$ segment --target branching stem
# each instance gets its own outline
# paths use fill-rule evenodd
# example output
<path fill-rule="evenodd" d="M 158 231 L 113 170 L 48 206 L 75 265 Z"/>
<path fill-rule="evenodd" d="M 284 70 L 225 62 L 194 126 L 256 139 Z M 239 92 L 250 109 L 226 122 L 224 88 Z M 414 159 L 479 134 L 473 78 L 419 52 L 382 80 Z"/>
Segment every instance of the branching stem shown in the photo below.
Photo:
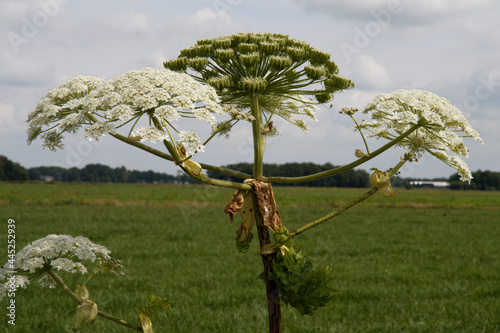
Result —
<path fill-rule="evenodd" d="M 354 206 L 369 198 L 378 191 L 378 188 L 373 188 L 358 198 L 350 202 L 338 209 L 316 220 L 312 221 L 292 232 L 287 238 L 290 239 L 304 232 L 325 222 L 339 215 Z M 408 161 L 406 159 L 402 159 L 395 167 L 388 171 L 388 176 L 391 177 Z"/>
<path fill-rule="evenodd" d="M 83 304 L 83 300 L 74 293 L 55 273 L 50 269 L 47 272 L 54 281 L 62 288 L 64 292 L 68 295 L 79 305 Z M 102 317 L 117 323 L 121 325 L 135 330 L 141 332 L 143 331 L 142 327 L 133 324 L 109 314 L 98 310 L 98 315 Z"/>
<path fill-rule="evenodd" d="M 335 175 L 349 170 L 354 168 L 359 165 L 360 165 L 377 156 L 398 143 L 408 136 L 416 130 L 422 125 L 416 124 L 408 130 L 390 142 L 371 153 L 369 157 L 362 157 L 351 163 L 343 166 L 318 173 L 305 176 L 297 177 L 266 177 L 262 180 L 265 182 L 288 183 L 299 183 L 312 181 Z"/>

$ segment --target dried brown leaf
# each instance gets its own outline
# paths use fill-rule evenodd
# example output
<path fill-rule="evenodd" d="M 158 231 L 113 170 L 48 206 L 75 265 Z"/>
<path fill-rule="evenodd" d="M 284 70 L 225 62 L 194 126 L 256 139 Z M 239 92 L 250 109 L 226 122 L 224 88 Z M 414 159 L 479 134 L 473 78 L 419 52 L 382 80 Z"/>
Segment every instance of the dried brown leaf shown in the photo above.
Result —
<path fill-rule="evenodd" d="M 251 186 L 254 188 L 256 195 L 258 204 L 263 216 L 263 224 L 268 227 L 269 227 L 274 231 L 282 227 L 281 217 L 278 211 L 271 184 L 255 180 L 251 182 Z"/>
<path fill-rule="evenodd" d="M 234 193 L 234 194 L 231 200 L 226 206 L 223 212 L 229 214 L 230 219 L 231 223 L 233 223 L 234 215 L 235 215 L 240 211 L 243 206 L 244 200 L 244 195 L 247 191 L 239 190 Z"/>

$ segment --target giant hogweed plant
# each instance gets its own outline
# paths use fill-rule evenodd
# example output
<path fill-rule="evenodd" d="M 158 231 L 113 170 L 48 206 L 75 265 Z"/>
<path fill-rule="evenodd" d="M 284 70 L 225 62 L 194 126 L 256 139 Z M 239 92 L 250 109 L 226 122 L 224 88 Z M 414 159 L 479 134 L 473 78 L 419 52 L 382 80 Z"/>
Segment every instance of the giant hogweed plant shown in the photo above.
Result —
<path fill-rule="evenodd" d="M 418 90 L 400 90 L 376 95 L 361 113 L 365 119 L 356 119 L 360 113 L 355 108 L 341 108 L 340 113 L 350 117 L 361 137 L 360 148 L 353 152 L 353 161 L 346 165 L 318 173 L 299 177 L 276 177 L 264 174 L 263 163 L 267 137 L 279 134 L 274 122 L 277 117 L 308 132 L 306 119 L 317 119 L 318 106 L 331 101 L 334 94 L 354 87 L 353 82 L 339 75 L 339 70 L 329 54 L 282 34 L 260 33 L 242 33 L 199 41 L 193 46 L 181 51 L 178 57 L 164 63 L 164 69 L 144 68 L 106 79 L 89 76 L 76 76 L 48 92 L 28 117 L 28 143 L 40 137 L 46 147 L 52 150 L 63 148 L 63 135 L 83 129 L 86 138 L 96 141 L 107 135 L 147 152 L 174 163 L 193 179 L 206 184 L 236 189 L 224 211 L 233 222 L 234 215 L 241 214 L 242 222 L 236 233 L 236 248 L 243 252 L 247 251 L 256 228 L 263 265 L 261 277 L 265 282 L 270 332 L 281 332 L 281 301 L 305 315 L 312 314 L 333 299 L 336 291 L 332 283 L 331 269 L 302 252 L 294 237 L 333 218 L 380 191 L 386 198 L 394 195 L 390 180 L 405 163 L 413 161 L 428 153 L 457 170 L 463 181 L 470 181 L 472 175 L 462 157 L 468 157 L 468 150 L 463 141 L 464 136 L 482 142 L 481 138 L 458 109 L 446 99 L 429 92 Z M 402 147 L 402 155 L 389 170 L 374 170 L 370 177 L 371 189 L 340 208 L 289 232 L 278 211 L 271 183 L 299 183 L 336 175 L 356 167 L 383 153 L 391 147 Z M 214 137 L 238 130 L 239 122 L 252 128 L 254 156 L 253 175 L 194 161 Z M 31 273 L 44 271 L 36 276 L 60 285 L 79 305 L 79 320 L 85 317 L 93 321 L 99 313 L 94 302 L 88 300 L 88 291 L 81 288 L 72 295 L 53 271 L 57 267 L 52 259 L 39 252 L 37 262 L 44 263 L 40 268 L 22 268 Z M 146 309 L 156 304 L 168 309 L 165 299 L 154 298 L 139 308 L 141 326 L 118 319 L 114 321 L 133 329 L 151 332 L 153 328 Z M 207 177 L 204 169 L 240 178 L 241 182 L 226 181 Z M 368 138 L 385 139 L 389 141 L 375 149 L 369 149 Z M 24 287 L 30 280 L 22 275 L 15 279 L 14 287 Z M 207 124 L 208 128 L 204 137 L 193 129 L 200 128 L 196 121 Z M 68 271 L 82 271 L 78 265 Z M 3 272 L 0 277 L 3 282 L 7 278 Z M 1 295 L 5 295 L 5 283 Z"/>

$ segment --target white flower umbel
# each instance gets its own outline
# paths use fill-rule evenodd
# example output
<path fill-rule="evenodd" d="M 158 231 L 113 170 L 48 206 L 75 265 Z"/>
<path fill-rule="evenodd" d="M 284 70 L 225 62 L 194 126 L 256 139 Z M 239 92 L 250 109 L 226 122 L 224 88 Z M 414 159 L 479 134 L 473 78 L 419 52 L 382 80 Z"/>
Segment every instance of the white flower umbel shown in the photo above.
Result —
<path fill-rule="evenodd" d="M 49 269 L 68 272 L 85 274 L 89 269 L 84 265 L 86 261 L 94 261 L 98 259 L 107 261 L 112 259 L 109 255 L 110 251 L 103 246 L 93 243 L 87 238 L 82 236 L 74 237 L 67 235 L 50 235 L 44 238 L 39 239 L 30 243 L 17 253 L 13 262 L 9 262 L 0 269 L 0 300 L 6 295 L 6 291 L 10 289 L 16 289 L 20 287 L 26 288 L 27 284 L 39 278 L 41 285 L 54 286 L 54 282 L 46 273 Z M 8 272 L 15 272 L 12 279 Z"/>
<path fill-rule="evenodd" d="M 473 129 L 464 115 L 445 98 L 436 95 L 430 92 L 419 90 L 405 90 L 399 89 L 390 94 L 384 93 L 378 94 L 365 108 L 364 113 L 370 113 L 373 122 L 363 124 L 364 129 L 369 129 L 371 137 L 383 138 L 392 140 L 415 125 L 421 125 L 418 129 L 403 140 L 398 144 L 408 151 L 410 157 L 416 158 L 421 157 L 423 153 L 427 152 L 459 172 L 462 181 L 470 181 L 472 177 L 468 167 L 461 157 L 468 157 L 468 150 L 463 141 L 462 137 L 471 137 L 479 142 L 483 142 L 478 132 Z"/>
<path fill-rule="evenodd" d="M 179 134 L 179 139 L 182 144 L 186 149 L 188 154 L 194 154 L 198 152 L 199 151 L 204 151 L 204 147 L 199 137 L 196 133 L 189 131 L 181 131 Z"/>
<path fill-rule="evenodd" d="M 140 137 L 140 141 L 144 142 L 145 141 L 149 141 L 153 143 L 156 143 L 156 141 L 160 141 L 167 140 L 169 139 L 168 135 L 162 131 L 161 131 L 155 127 L 151 126 L 147 126 L 147 127 L 140 128 L 133 132 L 133 136 Z"/>
<path fill-rule="evenodd" d="M 36 108 L 29 116 L 28 143 L 40 136 L 44 139 L 44 145 L 52 150 L 62 147 L 63 132 L 75 133 L 81 126 L 85 127 L 85 136 L 93 141 L 98 141 L 103 135 L 118 133 L 123 129 L 123 135 L 128 136 L 132 133 L 142 141 L 156 142 L 165 139 L 173 141 L 168 133 L 180 132 L 172 123 L 182 117 L 193 118 L 208 122 L 211 128 L 216 122 L 216 114 L 233 117 L 232 113 L 222 108 L 219 98 L 214 88 L 200 83 L 188 75 L 166 69 L 145 68 L 138 70 L 133 70 L 107 80 L 89 76 L 78 76 L 61 84 L 41 99 Z M 144 116 L 149 126 L 144 127 L 144 122 L 139 121 Z M 202 151 L 200 144 L 193 151 Z M 131 126 L 125 130 L 125 125 Z M 164 126 L 163 131 L 158 128 Z"/>

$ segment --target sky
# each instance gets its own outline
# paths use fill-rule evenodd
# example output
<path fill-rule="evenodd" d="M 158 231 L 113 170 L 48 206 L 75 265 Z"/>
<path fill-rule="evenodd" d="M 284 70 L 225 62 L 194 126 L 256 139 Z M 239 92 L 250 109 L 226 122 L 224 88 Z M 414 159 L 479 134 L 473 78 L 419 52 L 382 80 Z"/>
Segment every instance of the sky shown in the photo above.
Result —
<path fill-rule="evenodd" d="M 472 171 L 485 170 L 500 171 L 500 20 L 500 2 L 492 0 L 309 0 L 253 0 L 192 0 L 188 1 L 130 0 L 0 0 L 0 154 L 26 167 L 46 166 L 81 167 L 94 163 L 175 174 L 179 170 L 169 162 L 107 137 L 97 143 L 88 141 L 81 133 L 66 137 L 64 150 L 53 152 L 42 148 L 41 140 L 26 144 L 27 115 L 50 89 L 78 74 L 109 78 L 133 69 L 148 67 L 161 68 L 164 61 L 177 57 L 181 49 L 194 45 L 197 40 L 243 32 L 269 32 L 285 34 L 330 54 L 339 67 L 340 74 L 352 80 L 357 85 L 336 95 L 331 109 L 322 108 L 318 113 L 319 122 L 309 122 L 309 134 L 277 122 L 281 135 L 268 141 L 264 161 L 270 163 L 301 162 L 329 163 L 341 165 L 355 161 L 354 151 L 365 146 L 348 118 L 337 112 L 343 107 L 364 107 L 378 92 L 390 92 L 396 89 L 424 89 L 447 98 L 463 112 L 484 140 L 485 145 L 466 139 L 470 152 L 467 162 Z M 235 128 L 230 139 L 219 138 L 210 143 L 203 152 L 196 156 L 197 161 L 217 165 L 253 161 L 251 130 L 248 125 Z M 456 171 L 429 156 L 425 156 L 418 161 L 405 166 L 401 171 L 401 177 L 429 178 L 448 177 Z M 381 155 L 358 168 L 367 170 L 373 167 L 384 169 L 394 166 L 404 151 L 392 149 L 386 154 Z M 369 145 L 373 151 L 386 142 L 370 140 Z"/>

